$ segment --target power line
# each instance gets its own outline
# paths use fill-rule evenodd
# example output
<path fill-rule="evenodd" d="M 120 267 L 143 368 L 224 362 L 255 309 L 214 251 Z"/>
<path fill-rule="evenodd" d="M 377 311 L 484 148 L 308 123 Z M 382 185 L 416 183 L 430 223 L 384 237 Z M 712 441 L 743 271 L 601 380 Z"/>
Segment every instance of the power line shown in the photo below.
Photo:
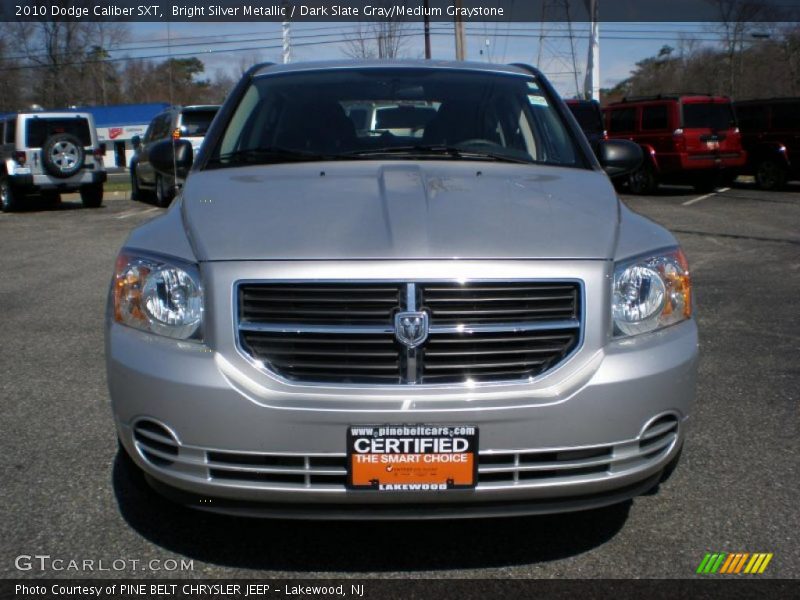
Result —
<path fill-rule="evenodd" d="M 140 50 L 157 50 L 165 48 L 224 45 L 238 43 L 256 43 L 264 41 L 276 41 L 279 37 L 259 37 L 251 39 L 240 39 L 244 36 L 264 35 L 264 31 L 237 32 L 235 41 L 229 39 L 210 41 L 222 37 L 231 37 L 222 35 L 185 36 L 171 38 L 173 42 L 177 40 L 199 40 L 194 42 L 168 44 L 161 40 L 141 41 L 114 45 L 103 49 L 109 52 L 128 52 Z M 603 28 L 601 37 L 605 39 L 622 40 L 629 39 L 633 40 L 652 39 L 659 41 L 678 41 L 675 36 L 683 34 L 699 41 L 725 41 L 724 35 L 709 31 L 693 30 L 643 29 L 617 28 Z M 506 33 L 495 32 L 492 37 L 504 38 L 507 44 L 509 37 L 528 37 L 524 34 L 540 35 L 545 27 L 539 26 L 516 26 L 508 22 Z M 304 34 L 316 31 L 333 31 L 329 34 L 314 34 L 323 37 L 357 33 L 355 29 L 343 29 L 339 25 L 297 29 L 301 36 L 292 36 L 305 38 L 312 37 Z M 52 54 L 18 55 L 0 57 L 2 61 L 42 58 L 50 58 Z M 431 32 L 450 31 L 450 25 L 446 23 L 431 23 Z M 650 34 L 646 39 L 630 34 Z M 61 53 L 54 56 L 68 56 L 73 53 Z M 555 34 L 549 35 L 545 37 L 565 37 Z M 480 34 L 466 33 L 467 36 L 473 37 Z M 577 30 L 580 23 L 572 23 Z M 652 34 L 660 35 L 652 38 Z"/>
<path fill-rule="evenodd" d="M 244 46 L 236 48 L 214 49 L 206 49 L 202 51 L 107 58 L 102 60 L 81 60 L 58 64 L 59 67 L 121 62 L 142 61 L 165 58 L 186 57 L 202 57 L 203 55 L 251 51 L 258 50 L 262 51 L 282 49 L 281 45 L 251 46 Z M 293 36 L 293 39 L 307 39 L 312 38 L 316 41 L 293 43 L 293 47 L 308 47 L 318 45 L 342 44 L 341 33 L 335 34 L 300 36 Z M 672 37 L 601 35 L 601 40 L 630 41 L 679 41 Z M 0 72 L 46 68 L 51 68 L 55 65 L 41 64 L 32 65 L 17 65 L 0 67 Z M 531 39 L 532 35 L 509 33 L 498 33 L 497 37 L 511 39 Z M 693 37 L 688 39 L 703 42 L 725 42 L 724 37 L 706 38 Z M 244 43 L 256 43 L 264 41 L 279 41 L 281 37 L 270 37 L 253 40 L 245 40 Z M 431 30 L 431 36 L 452 37 L 452 31 L 439 31 Z M 413 32 L 396 34 L 406 38 L 422 37 L 423 33 Z M 754 43 L 767 43 L 775 40 L 755 38 L 747 41 Z M 571 36 L 553 33 L 550 37 L 567 39 Z M 319 40 L 320 37 L 330 37 L 334 35 L 338 38 L 334 40 Z M 211 46 L 222 45 L 229 42 L 216 42 L 206 45 Z M 480 33 L 472 34 L 466 33 L 467 37 L 480 37 Z M 376 40 L 379 36 L 364 37 L 365 40 Z M 241 44 L 243 40 L 235 40 Z M 58 55 L 68 57 L 69 54 Z"/>

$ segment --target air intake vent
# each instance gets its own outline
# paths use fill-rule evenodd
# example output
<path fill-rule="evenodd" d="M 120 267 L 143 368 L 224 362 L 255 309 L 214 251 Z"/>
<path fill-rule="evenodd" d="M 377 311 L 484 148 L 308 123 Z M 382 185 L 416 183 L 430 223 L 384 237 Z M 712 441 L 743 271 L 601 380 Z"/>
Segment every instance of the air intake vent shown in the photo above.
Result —
<path fill-rule="evenodd" d="M 652 458 L 670 448 L 677 437 L 678 425 L 679 425 L 678 418 L 674 415 L 665 415 L 657 419 L 646 428 L 642 435 L 639 442 L 639 454 L 646 458 Z"/>
<path fill-rule="evenodd" d="M 143 457 L 156 466 L 163 467 L 171 466 L 178 456 L 179 444 L 173 435 L 167 428 L 152 420 L 139 420 L 133 428 L 135 442 Z"/>

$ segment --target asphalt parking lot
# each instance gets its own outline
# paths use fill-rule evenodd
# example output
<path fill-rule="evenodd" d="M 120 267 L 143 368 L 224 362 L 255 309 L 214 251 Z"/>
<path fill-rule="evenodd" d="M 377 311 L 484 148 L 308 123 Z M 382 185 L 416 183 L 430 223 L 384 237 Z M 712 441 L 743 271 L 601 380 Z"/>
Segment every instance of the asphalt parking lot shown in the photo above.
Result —
<path fill-rule="evenodd" d="M 775 556 L 763 577 L 799 577 L 800 418 L 798 414 L 800 381 L 800 185 L 783 192 L 766 193 L 744 185 L 706 196 L 687 189 L 671 188 L 654 197 L 623 197 L 631 207 L 675 231 L 686 251 L 693 269 L 702 348 L 698 397 L 681 466 L 659 492 L 607 509 L 558 516 L 453 522 L 341 523 L 245 520 L 199 513 L 176 507 L 135 483 L 116 456 L 115 435 L 107 402 L 102 324 L 106 291 L 115 255 L 130 229 L 161 213 L 161 209 L 122 198 L 108 200 L 103 208 L 89 211 L 70 199 L 59 208 L 0 215 L 0 396 L 2 400 L 2 468 L 0 478 L 0 576 L 367 577 L 575 577 L 691 577 L 706 552 L 772 552 Z M 16 570 L 15 557 L 38 554 L 69 560 L 139 560 L 138 568 L 101 572 Z M 191 572 L 141 572 L 141 565 L 154 559 L 192 559 Z"/>

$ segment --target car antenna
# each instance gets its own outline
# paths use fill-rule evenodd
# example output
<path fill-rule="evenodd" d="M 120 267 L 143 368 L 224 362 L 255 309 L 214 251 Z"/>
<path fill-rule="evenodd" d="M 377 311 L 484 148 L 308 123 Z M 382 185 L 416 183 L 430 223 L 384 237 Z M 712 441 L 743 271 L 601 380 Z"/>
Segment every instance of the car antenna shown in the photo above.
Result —
<path fill-rule="evenodd" d="M 171 21 L 168 16 L 167 23 L 167 35 L 169 86 L 169 102 L 171 107 L 174 107 L 173 84 L 173 61 L 171 51 Z M 169 195 L 173 194 L 174 190 L 177 186 L 176 141 L 176 134 L 180 135 L 177 128 L 171 132 L 173 175 L 172 184 L 174 188 L 169 190 Z"/>

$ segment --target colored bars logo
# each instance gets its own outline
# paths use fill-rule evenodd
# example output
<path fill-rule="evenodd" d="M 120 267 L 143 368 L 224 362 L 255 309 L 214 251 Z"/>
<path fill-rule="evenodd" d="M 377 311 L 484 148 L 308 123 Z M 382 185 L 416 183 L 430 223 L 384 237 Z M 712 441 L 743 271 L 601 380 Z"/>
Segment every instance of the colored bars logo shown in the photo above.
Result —
<path fill-rule="evenodd" d="M 773 557 L 772 553 L 723 553 L 706 553 L 696 571 L 699 574 L 762 574 Z"/>

